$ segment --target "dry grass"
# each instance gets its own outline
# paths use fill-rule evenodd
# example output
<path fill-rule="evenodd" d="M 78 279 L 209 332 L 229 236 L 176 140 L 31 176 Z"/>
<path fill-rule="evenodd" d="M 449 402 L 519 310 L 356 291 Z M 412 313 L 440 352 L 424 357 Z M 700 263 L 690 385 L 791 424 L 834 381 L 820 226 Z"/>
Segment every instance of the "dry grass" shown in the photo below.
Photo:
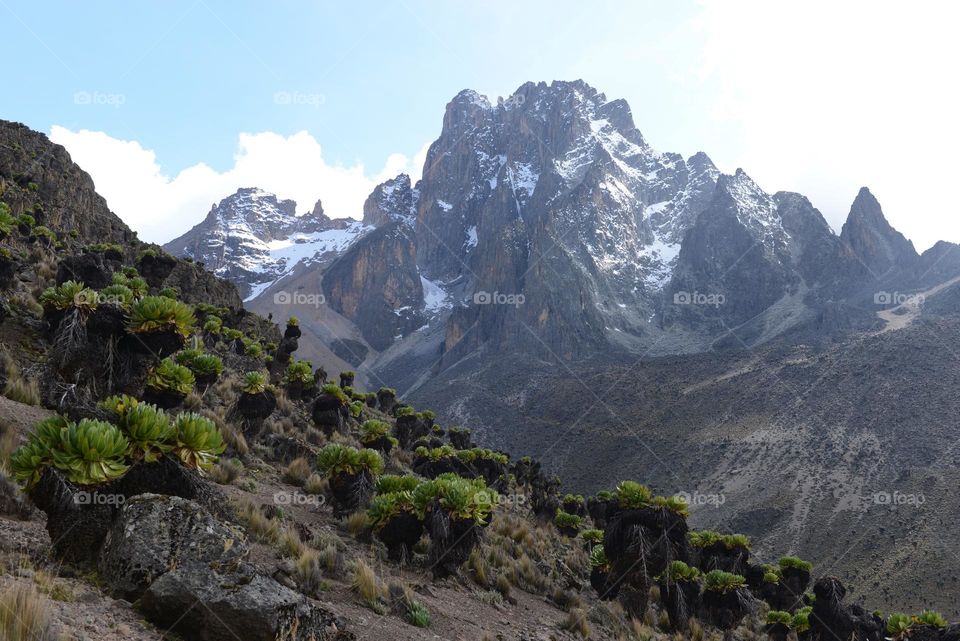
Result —
<path fill-rule="evenodd" d="M 243 501 L 238 512 L 238 517 L 245 525 L 249 533 L 255 541 L 273 544 L 278 540 L 279 532 L 278 524 L 274 520 L 267 518 L 260 508 L 249 501 Z"/>
<path fill-rule="evenodd" d="M 227 420 L 223 409 L 219 408 L 216 410 L 201 410 L 201 415 L 213 421 L 217 426 L 221 432 L 227 445 L 239 456 L 244 456 L 249 453 L 249 446 L 242 432 L 233 424 Z"/>
<path fill-rule="evenodd" d="M 281 389 L 276 395 L 277 409 L 282 417 L 292 417 L 295 411 L 295 405 L 287 396 L 285 391 Z"/>
<path fill-rule="evenodd" d="M 209 471 L 210 478 L 217 483 L 223 485 L 231 485 L 242 473 L 244 468 L 242 463 L 238 459 L 223 458 Z"/>
<path fill-rule="evenodd" d="M 56 637 L 52 627 L 52 621 L 48 601 L 42 596 L 34 585 L 16 584 L 0 593 L 0 639 L 7 641 L 53 641 Z"/>
<path fill-rule="evenodd" d="M 590 637 L 590 628 L 587 621 L 587 612 L 581 608 L 575 608 L 570 610 L 566 618 L 561 622 L 560 627 L 565 630 L 579 635 L 584 638 Z"/>
<path fill-rule="evenodd" d="M 702 625 L 697 617 L 691 617 L 688 622 L 688 630 L 690 641 L 703 641 L 704 637 L 704 630 Z"/>
<path fill-rule="evenodd" d="M 351 575 L 351 588 L 358 596 L 363 603 L 374 609 L 378 609 L 375 605 L 380 604 L 381 598 L 385 596 L 385 591 L 383 586 L 373 569 L 363 559 L 358 559 L 354 563 Z"/>
<path fill-rule="evenodd" d="M 286 468 L 284 474 L 284 479 L 290 484 L 298 486 L 303 486 L 310 475 L 312 471 L 309 461 L 303 457 L 298 457 L 290 462 Z"/>
<path fill-rule="evenodd" d="M 282 556 L 292 558 L 300 558 L 307 552 L 308 547 L 302 540 L 295 528 L 291 526 L 287 526 L 279 533 L 278 547 Z"/>
<path fill-rule="evenodd" d="M 315 595 L 320 592 L 326 591 L 329 588 L 323 578 L 323 564 L 320 553 L 315 550 L 309 549 L 305 549 L 296 562 L 296 569 L 295 580 L 301 591 L 309 595 Z"/>
<path fill-rule="evenodd" d="M 325 495 L 329 487 L 328 480 L 313 472 L 306 480 L 303 485 L 304 490 L 308 493 L 314 495 Z"/>
<path fill-rule="evenodd" d="M 359 537 L 367 531 L 370 527 L 370 521 L 366 511 L 358 511 L 348 516 L 345 520 L 344 524 L 348 531 L 355 537 Z"/>
<path fill-rule="evenodd" d="M 197 411 L 203 406 L 203 397 L 195 391 L 191 391 L 183 401 L 183 406 L 190 411 Z"/>
<path fill-rule="evenodd" d="M 19 447 L 20 441 L 12 426 L 0 421 L 0 467 L 6 467 L 9 461 L 10 455 Z"/>
<path fill-rule="evenodd" d="M 488 564 L 480 547 L 475 547 L 471 552 L 467 564 L 468 568 L 471 572 L 471 577 L 477 585 L 485 588 L 490 586 L 490 569 Z"/>
<path fill-rule="evenodd" d="M 6 378 L 3 389 L 3 396 L 18 402 L 33 406 L 40 405 L 41 400 L 39 387 L 35 381 L 29 380 L 24 376 L 21 369 L 14 359 L 5 350 L 0 353 L 0 366 L 3 370 Z"/>

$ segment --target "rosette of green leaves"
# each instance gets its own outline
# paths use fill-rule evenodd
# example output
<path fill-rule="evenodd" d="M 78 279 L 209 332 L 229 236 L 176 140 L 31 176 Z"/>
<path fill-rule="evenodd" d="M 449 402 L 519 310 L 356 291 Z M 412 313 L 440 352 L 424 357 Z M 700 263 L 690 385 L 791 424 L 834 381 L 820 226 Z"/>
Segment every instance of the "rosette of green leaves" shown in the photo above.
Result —
<path fill-rule="evenodd" d="M 167 414 L 152 404 L 141 403 L 129 409 L 121 420 L 120 424 L 130 443 L 127 455 L 134 460 L 142 460 L 146 462 L 155 462 L 165 453 L 170 451 L 173 447 L 172 440 L 174 433 Z"/>
<path fill-rule="evenodd" d="M 41 295 L 39 301 L 41 305 L 63 311 L 70 309 L 76 309 L 84 311 L 91 311 L 96 309 L 98 300 L 97 293 L 93 290 L 87 287 L 81 282 L 69 280 L 56 287 L 48 287 Z"/>
<path fill-rule="evenodd" d="M 177 415 L 173 427 L 175 442 L 173 451 L 185 465 L 203 472 L 211 468 L 217 462 L 219 455 L 227 448 L 222 435 L 214 422 L 196 413 L 188 412 Z"/>
<path fill-rule="evenodd" d="M 195 383 L 195 376 L 189 369 L 176 363 L 170 357 L 161 361 L 149 375 L 147 385 L 155 389 L 165 391 L 171 391 L 186 395 L 192 391 Z"/>
<path fill-rule="evenodd" d="M 289 364 L 284 374 L 284 382 L 288 384 L 296 382 L 300 382 L 304 387 L 309 387 L 315 384 L 315 377 L 313 372 L 311 363 L 307 361 L 299 360 Z"/>
<path fill-rule="evenodd" d="M 384 465 L 382 457 L 375 450 L 367 449 L 358 449 L 340 444 L 329 444 L 319 452 L 317 460 L 318 467 L 324 475 L 329 476 L 340 474 L 356 474 L 365 470 L 376 476 L 382 472 Z"/>
<path fill-rule="evenodd" d="M 224 367 L 222 359 L 197 348 L 191 348 L 180 351 L 175 357 L 176 362 L 181 365 L 188 368 L 197 377 L 202 377 L 211 376 L 218 377 L 223 371 Z"/>
<path fill-rule="evenodd" d="M 139 405 L 140 401 L 134 397 L 125 394 L 108 397 L 98 403 L 98 408 L 104 410 L 113 414 L 118 421 L 122 421 L 128 412 L 133 408 Z"/>
<path fill-rule="evenodd" d="M 247 394 L 259 394 L 264 392 L 266 388 L 267 382 L 266 376 L 262 372 L 254 371 L 245 373 L 242 383 L 242 391 Z"/>
<path fill-rule="evenodd" d="M 62 430 L 67 428 L 70 424 L 66 419 L 60 416 L 53 416 L 37 423 L 25 443 L 18 448 L 10 457 L 10 467 L 15 479 L 29 488 L 38 482 L 45 467 L 53 464 L 53 451 L 60 446 Z"/>
<path fill-rule="evenodd" d="M 103 421 L 83 418 L 79 423 L 70 425 L 61 431 L 59 448 L 53 450 L 53 465 L 63 471 L 71 482 L 81 485 L 93 485 L 106 482 L 122 476 L 128 469 L 125 458 L 130 443 L 117 426 Z"/>
<path fill-rule="evenodd" d="M 368 509 L 368 515 L 373 529 L 379 529 L 386 525 L 390 520 L 404 512 L 414 513 L 413 495 L 411 491 L 401 491 L 383 494 L 379 494 L 373 498 Z"/>
<path fill-rule="evenodd" d="M 128 327 L 129 331 L 136 333 L 150 333 L 171 330 L 186 338 L 193 330 L 196 320 L 192 310 L 189 306 L 176 300 L 161 296 L 143 296 L 132 305 Z"/>

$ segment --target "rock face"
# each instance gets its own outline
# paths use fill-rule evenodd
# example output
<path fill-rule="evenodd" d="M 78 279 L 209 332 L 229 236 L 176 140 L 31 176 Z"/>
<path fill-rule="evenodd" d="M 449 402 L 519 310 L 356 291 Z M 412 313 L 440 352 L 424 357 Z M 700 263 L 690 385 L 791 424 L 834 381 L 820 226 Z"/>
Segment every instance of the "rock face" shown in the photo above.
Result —
<path fill-rule="evenodd" d="M 40 225 L 47 226 L 58 234 L 68 234 L 72 229 L 84 240 L 90 243 L 107 242 L 131 242 L 136 236 L 120 219 L 110 212 L 105 200 L 96 193 L 93 182 L 89 175 L 75 164 L 62 146 L 53 144 L 46 136 L 19 123 L 0 120 L 0 189 L 13 214 L 30 213 Z M 43 205 L 39 210 L 32 206 L 33 200 Z"/>
<path fill-rule="evenodd" d="M 357 325 L 371 346 L 379 350 L 387 349 L 398 336 L 402 337 L 424 324 L 418 303 L 423 300 L 423 288 L 416 262 L 416 249 L 415 240 L 408 226 L 400 222 L 392 222 L 377 229 L 352 247 L 332 264 L 324 274 L 323 285 L 326 301 L 338 312 Z"/>
<path fill-rule="evenodd" d="M 235 283 L 244 299 L 250 298 L 287 273 L 303 260 L 312 260 L 330 252 L 337 253 L 354 241 L 366 229 L 359 222 L 344 219 L 332 220 L 324 214 L 321 202 L 317 202 L 312 211 L 301 216 L 296 215 L 296 203 L 291 200 L 278 200 L 276 196 L 255 188 L 244 188 L 213 206 L 203 221 L 185 234 L 166 244 L 165 249 L 173 254 L 194 259 L 219 276 Z"/>
<path fill-rule="evenodd" d="M 853 204 L 849 216 L 842 229 L 841 238 L 859 258 L 875 277 L 879 278 L 896 269 L 910 269 L 919 257 L 911 242 L 889 224 L 885 218 L 879 203 L 866 187 L 860 190 Z"/>
<path fill-rule="evenodd" d="M 112 591 L 132 600 L 139 599 L 144 616 L 162 629 L 175 631 L 187 639 L 202 641 L 225 641 L 238 638 L 268 641 L 279 639 L 298 641 L 346 640 L 355 638 L 352 634 L 338 630 L 335 616 L 300 594 L 257 572 L 245 561 L 248 551 L 243 535 L 213 517 L 196 503 L 175 497 L 145 494 L 130 499 L 119 512 L 101 550 L 98 570 Z"/>

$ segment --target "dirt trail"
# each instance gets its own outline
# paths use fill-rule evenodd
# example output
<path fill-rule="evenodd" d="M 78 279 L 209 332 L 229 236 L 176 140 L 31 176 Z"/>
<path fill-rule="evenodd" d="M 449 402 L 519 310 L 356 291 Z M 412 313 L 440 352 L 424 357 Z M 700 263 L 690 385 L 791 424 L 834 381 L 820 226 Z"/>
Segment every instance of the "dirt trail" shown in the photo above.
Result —
<path fill-rule="evenodd" d="M 936 295 L 943 290 L 960 281 L 960 275 L 922 292 L 909 295 L 903 303 L 895 307 L 877 312 L 877 316 L 886 323 L 884 328 L 876 333 L 883 333 L 902 329 L 910 325 L 920 313 L 923 302 L 927 299 Z"/>

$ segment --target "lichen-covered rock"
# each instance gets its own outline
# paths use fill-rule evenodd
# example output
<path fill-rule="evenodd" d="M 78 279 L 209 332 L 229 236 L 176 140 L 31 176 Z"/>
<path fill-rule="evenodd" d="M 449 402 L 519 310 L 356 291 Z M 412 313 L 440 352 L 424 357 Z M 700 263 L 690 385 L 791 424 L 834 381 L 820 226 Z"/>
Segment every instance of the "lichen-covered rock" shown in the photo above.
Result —
<path fill-rule="evenodd" d="M 111 590 L 139 603 L 146 618 L 162 629 L 176 632 L 189 641 L 317 641 L 353 639 L 334 615 L 303 596 L 258 571 L 245 560 L 247 549 L 244 536 L 232 527 L 217 519 L 197 503 L 177 497 L 142 495 L 132 498 L 119 512 L 100 552 L 99 571 Z"/>

